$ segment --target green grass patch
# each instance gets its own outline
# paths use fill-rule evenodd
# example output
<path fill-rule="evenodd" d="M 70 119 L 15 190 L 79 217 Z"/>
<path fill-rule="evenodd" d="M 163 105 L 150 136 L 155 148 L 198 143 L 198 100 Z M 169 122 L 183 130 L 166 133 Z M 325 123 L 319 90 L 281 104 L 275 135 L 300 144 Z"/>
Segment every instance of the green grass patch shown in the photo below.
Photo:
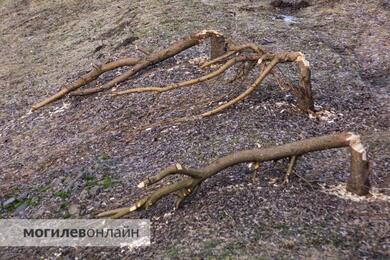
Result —
<path fill-rule="evenodd" d="M 103 188 L 103 189 L 107 189 L 113 186 L 114 182 L 110 176 L 106 175 L 107 176 L 104 176 L 102 180 L 98 180 L 94 177 L 88 176 L 84 179 L 86 179 L 86 185 L 87 189 L 89 189 L 95 186 L 99 186 Z"/>
<path fill-rule="evenodd" d="M 62 191 L 57 191 L 59 192 L 55 192 L 52 194 L 56 197 L 58 197 L 62 199 L 65 199 L 70 195 L 66 192 Z"/>

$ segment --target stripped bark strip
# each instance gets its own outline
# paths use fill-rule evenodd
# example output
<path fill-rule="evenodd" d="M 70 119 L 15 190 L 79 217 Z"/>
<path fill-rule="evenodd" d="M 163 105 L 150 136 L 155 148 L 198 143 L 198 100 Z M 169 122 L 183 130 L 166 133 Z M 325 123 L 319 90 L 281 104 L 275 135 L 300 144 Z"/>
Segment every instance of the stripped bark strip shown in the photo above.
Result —
<path fill-rule="evenodd" d="M 163 170 L 155 176 L 149 177 L 137 186 L 141 188 L 147 187 L 156 183 L 173 174 L 183 175 L 182 179 L 175 183 L 170 184 L 154 191 L 131 206 L 105 212 L 97 215 L 97 217 L 106 217 L 119 218 L 135 210 L 146 209 L 153 205 L 162 198 L 172 193 L 178 192 L 176 204 L 177 206 L 205 180 L 215 175 L 225 169 L 234 165 L 243 163 L 258 162 L 277 160 L 284 158 L 295 158 L 303 155 L 312 152 L 336 148 L 348 147 L 351 152 L 351 172 L 347 184 L 347 190 L 358 195 L 368 195 L 370 186 L 369 181 L 369 173 L 367 153 L 360 140 L 359 136 L 349 132 L 342 133 L 334 134 L 311 138 L 291 143 L 263 149 L 256 149 L 239 151 L 220 158 L 206 166 L 197 169 L 193 168 L 188 168 L 180 164 L 173 165 Z"/>

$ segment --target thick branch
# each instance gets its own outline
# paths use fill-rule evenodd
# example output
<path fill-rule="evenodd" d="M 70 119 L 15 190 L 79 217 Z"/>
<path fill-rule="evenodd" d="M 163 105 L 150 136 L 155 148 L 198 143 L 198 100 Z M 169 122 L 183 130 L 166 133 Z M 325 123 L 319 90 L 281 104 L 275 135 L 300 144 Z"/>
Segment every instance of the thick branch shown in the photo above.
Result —
<path fill-rule="evenodd" d="M 311 82 L 311 72 L 310 68 L 309 63 L 305 58 L 303 54 L 301 54 L 297 60 L 296 62 L 297 64 L 299 76 L 299 86 L 296 90 L 294 94 L 297 96 L 297 103 L 299 108 L 305 112 L 314 111 L 314 102 L 312 97 Z"/>
<path fill-rule="evenodd" d="M 158 63 L 164 60 L 174 56 L 179 53 L 185 50 L 198 44 L 203 40 L 210 37 L 223 37 L 220 33 L 210 30 L 206 30 L 201 32 L 193 34 L 185 38 L 174 43 L 167 48 L 156 52 L 151 54 L 146 57 L 130 70 L 117 77 L 105 84 L 101 86 L 80 91 L 75 91 L 70 95 L 76 96 L 87 95 L 92 94 L 103 91 L 109 89 L 122 82 L 128 79 L 140 71 L 150 66 Z"/>
<path fill-rule="evenodd" d="M 334 148 L 347 147 L 350 145 L 349 137 L 351 137 L 352 133 L 340 133 L 342 134 L 327 135 L 308 139 L 274 147 L 263 149 L 257 149 L 241 151 L 228 155 L 217 160 L 206 167 L 199 169 L 203 173 L 203 177 L 207 178 L 229 167 L 240 163 L 257 161 L 259 162 L 264 161 L 277 160 L 295 155 L 296 156 L 302 155 L 306 153 Z"/>
<path fill-rule="evenodd" d="M 141 208 L 146 209 L 160 199 L 169 194 L 174 192 L 181 191 L 178 204 L 206 179 L 218 173 L 227 168 L 240 163 L 257 162 L 276 160 L 288 157 L 293 159 L 288 170 L 291 171 L 295 162 L 295 158 L 304 154 L 311 152 L 336 148 L 348 147 L 352 150 L 351 172 L 347 186 L 348 190 L 359 195 L 366 195 L 369 191 L 368 175 L 369 175 L 366 151 L 360 141 L 359 136 L 348 132 L 317 137 L 291 143 L 263 149 L 244 150 L 222 157 L 208 165 L 198 169 L 185 168 L 181 165 L 168 167 L 157 175 L 142 182 L 138 187 L 143 187 L 161 180 L 169 175 L 175 174 L 186 175 L 182 180 L 159 189 L 155 191 L 150 195 L 142 199 L 130 207 L 104 212 L 97 216 L 102 217 L 110 216 L 115 218 L 120 217 L 130 212 Z"/>
<path fill-rule="evenodd" d="M 350 143 L 351 161 L 351 174 L 348 180 L 347 186 L 347 190 L 358 195 L 365 195 L 369 193 L 370 184 L 369 181 L 369 163 L 367 159 L 367 153 L 365 149 L 361 143 L 359 135 L 352 135 L 348 139 Z"/>

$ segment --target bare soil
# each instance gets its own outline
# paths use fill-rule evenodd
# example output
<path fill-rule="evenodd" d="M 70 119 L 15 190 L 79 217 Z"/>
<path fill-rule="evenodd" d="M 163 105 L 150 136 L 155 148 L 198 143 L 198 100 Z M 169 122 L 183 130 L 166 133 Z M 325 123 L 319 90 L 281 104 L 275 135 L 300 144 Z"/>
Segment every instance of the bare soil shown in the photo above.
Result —
<path fill-rule="evenodd" d="M 140 1 L 0 0 L 0 89 L 0 197 L 2 218 L 91 218 L 96 213 L 136 201 L 143 193 L 136 186 L 142 179 L 175 162 L 191 166 L 200 166 L 220 156 L 237 150 L 286 143 L 304 138 L 342 131 L 351 131 L 361 134 L 369 150 L 373 197 L 359 198 L 345 192 L 344 184 L 349 172 L 349 160 L 346 150 L 333 150 L 310 154 L 300 159 L 296 172 L 312 184 L 295 177 L 288 186 L 280 186 L 286 166 L 282 161 L 274 168 L 265 164 L 254 182 L 245 165 L 235 166 L 205 182 L 197 194 L 178 211 L 173 211 L 172 198 L 161 200 L 152 210 L 131 214 L 130 218 L 149 218 L 152 222 L 152 246 L 132 250 L 120 248 L 0 248 L 1 259 L 52 258 L 105 259 L 109 257 L 149 258 L 232 257 L 299 258 L 368 258 L 385 259 L 390 257 L 390 76 L 390 7 L 388 1 L 374 0 L 357 1 L 313 0 L 306 8 L 273 8 L 268 1 L 166 1 L 144 0 Z M 274 51 L 302 51 L 311 63 L 315 104 L 319 110 L 327 111 L 323 119 L 312 119 L 294 109 L 293 97 L 279 91 L 274 81 L 270 80 L 240 104 L 213 117 L 178 125 L 170 125 L 139 131 L 139 127 L 170 118 L 199 113 L 233 97 L 242 91 L 252 78 L 232 84 L 227 82 L 235 73 L 231 70 L 223 77 L 208 83 L 156 96 L 149 94 L 110 97 L 106 93 L 80 98 L 67 98 L 34 113 L 29 112 L 31 105 L 51 94 L 90 69 L 90 64 L 127 56 L 142 56 L 136 45 L 152 52 L 187 34 L 204 29 L 215 29 L 240 42 L 257 42 Z M 198 57 L 208 57 L 208 45 L 204 44 L 168 60 L 129 81 L 119 85 L 118 89 L 140 86 L 159 85 L 195 77 L 204 73 L 192 60 Z M 103 76 L 101 81 L 110 79 L 126 69 L 122 68 Z M 282 67 L 286 75 L 296 81 L 292 68 Z"/>

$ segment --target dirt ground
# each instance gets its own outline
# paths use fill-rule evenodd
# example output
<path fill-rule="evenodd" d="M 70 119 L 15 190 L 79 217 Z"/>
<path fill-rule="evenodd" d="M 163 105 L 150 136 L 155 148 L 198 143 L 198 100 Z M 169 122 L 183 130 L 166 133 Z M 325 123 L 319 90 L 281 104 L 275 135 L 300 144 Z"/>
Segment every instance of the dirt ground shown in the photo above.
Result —
<path fill-rule="evenodd" d="M 175 162 L 190 166 L 199 166 L 221 156 L 237 150 L 268 146 L 341 131 L 352 131 L 360 134 L 369 151 L 371 172 L 372 196 L 360 198 L 345 192 L 345 182 L 349 172 L 349 160 L 347 150 L 332 150 L 307 154 L 299 162 L 295 171 L 312 184 L 295 177 L 287 187 L 280 185 L 286 168 L 283 162 L 272 170 L 267 163 L 254 182 L 245 165 L 235 166 L 206 181 L 196 195 L 181 210 L 173 211 L 172 198 L 163 199 L 152 209 L 131 214 L 129 218 L 147 218 L 152 220 L 152 246 L 132 250 L 121 248 L 0 248 L 0 259 L 23 259 L 26 254 L 34 258 L 61 259 L 105 259 L 109 257 L 150 258 L 260 257 L 267 258 L 366 258 L 385 259 L 390 257 L 390 15 L 390 3 L 382 0 L 308 1 L 310 6 L 300 9 L 271 7 L 268 1 L 198 1 L 52 0 L 0 0 L 0 89 L 0 218 L 91 218 L 95 213 L 132 203 L 143 195 L 136 185 L 146 177 Z M 90 69 L 92 62 L 99 63 L 125 56 L 143 57 L 136 45 L 152 52 L 187 34 L 204 29 L 215 29 L 240 42 L 256 42 L 273 51 L 302 51 L 311 65 L 314 97 L 317 109 L 328 111 L 328 118 L 312 119 L 294 109 L 294 97 L 279 90 L 271 79 L 244 101 L 214 117 L 178 125 L 162 126 L 139 132 L 137 128 L 162 120 L 205 111 L 241 92 L 250 81 L 231 84 L 226 82 L 234 75 L 234 70 L 211 82 L 161 95 L 158 100 L 153 94 L 146 94 L 111 97 L 105 93 L 79 98 L 66 98 L 36 112 L 29 112 L 31 106 Z M 191 59 L 208 56 L 208 45 L 204 44 L 191 49 L 120 85 L 117 89 L 126 89 L 133 86 L 151 86 L 192 78 L 204 73 Z M 127 69 L 121 68 L 104 76 L 101 81 L 110 79 Z M 293 70 L 283 67 L 287 76 L 294 77 Z"/>

